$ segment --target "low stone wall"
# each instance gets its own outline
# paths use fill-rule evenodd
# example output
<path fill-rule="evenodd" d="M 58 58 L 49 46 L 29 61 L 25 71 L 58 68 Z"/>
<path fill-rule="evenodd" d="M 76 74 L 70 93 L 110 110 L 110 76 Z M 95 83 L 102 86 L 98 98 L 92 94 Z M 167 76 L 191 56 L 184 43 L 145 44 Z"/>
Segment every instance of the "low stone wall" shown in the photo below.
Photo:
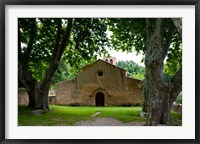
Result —
<path fill-rule="evenodd" d="M 55 105 L 56 103 L 56 96 L 49 96 L 49 104 L 51 105 Z"/>
<path fill-rule="evenodd" d="M 18 105 L 23 105 L 27 106 L 29 102 L 28 95 L 25 89 L 22 89 L 18 90 Z"/>
<path fill-rule="evenodd" d="M 182 114 L 182 105 L 178 104 L 173 104 L 172 107 L 172 111 L 179 113 L 177 114 Z"/>
<path fill-rule="evenodd" d="M 18 90 L 18 105 L 23 105 L 28 106 L 29 100 L 28 95 L 25 89 L 22 89 Z M 56 103 L 56 96 L 49 96 L 49 104 L 51 105 L 55 105 Z"/>

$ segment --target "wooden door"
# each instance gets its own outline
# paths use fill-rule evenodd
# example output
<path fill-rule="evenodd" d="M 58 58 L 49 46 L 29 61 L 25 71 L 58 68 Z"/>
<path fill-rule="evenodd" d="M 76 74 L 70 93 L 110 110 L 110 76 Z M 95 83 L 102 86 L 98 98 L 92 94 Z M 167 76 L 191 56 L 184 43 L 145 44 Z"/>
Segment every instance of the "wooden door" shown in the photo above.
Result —
<path fill-rule="evenodd" d="M 103 93 L 102 92 L 98 92 L 96 95 L 96 106 L 104 106 L 105 104 L 105 97 Z"/>

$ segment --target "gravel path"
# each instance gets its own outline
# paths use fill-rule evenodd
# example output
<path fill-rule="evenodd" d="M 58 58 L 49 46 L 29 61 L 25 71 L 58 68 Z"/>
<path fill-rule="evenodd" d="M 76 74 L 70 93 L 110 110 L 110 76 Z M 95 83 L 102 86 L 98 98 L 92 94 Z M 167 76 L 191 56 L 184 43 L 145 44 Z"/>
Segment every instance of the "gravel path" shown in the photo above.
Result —
<path fill-rule="evenodd" d="M 112 118 L 97 118 L 93 120 L 84 121 L 80 121 L 76 123 L 75 122 L 75 126 L 142 126 L 146 123 L 144 122 L 135 122 L 123 123 L 120 121 L 116 119 Z"/>

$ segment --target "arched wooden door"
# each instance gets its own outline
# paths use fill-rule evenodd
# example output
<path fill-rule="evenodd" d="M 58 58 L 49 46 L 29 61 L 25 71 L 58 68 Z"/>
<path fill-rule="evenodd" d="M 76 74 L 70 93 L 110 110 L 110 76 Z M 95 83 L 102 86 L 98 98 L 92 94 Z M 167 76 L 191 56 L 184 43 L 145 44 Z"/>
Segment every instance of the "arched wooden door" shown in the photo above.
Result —
<path fill-rule="evenodd" d="M 96 104 L 95 102 L 96 106 L 104 106 L 105 104 L 105 97 L 103 93 L 102 92 L 98 92 L 96 95 Z"/>

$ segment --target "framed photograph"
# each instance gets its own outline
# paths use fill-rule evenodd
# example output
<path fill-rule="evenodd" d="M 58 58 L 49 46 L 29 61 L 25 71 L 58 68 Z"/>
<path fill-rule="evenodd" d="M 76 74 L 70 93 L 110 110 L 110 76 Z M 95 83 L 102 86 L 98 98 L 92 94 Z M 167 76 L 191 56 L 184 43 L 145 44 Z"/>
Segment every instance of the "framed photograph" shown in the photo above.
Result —
<path fill-rule="evenodd" d="M 200 5 L 200 0 L 170 0 L 166 1 L 152 0 L 127 0 L 123 1 L 115 0 L 111 1 L 93 0 L 62 0 L 58 1 L 52 0 L 42 0 L 38 1 L 30 0 L 0 0 L 0 26 L 0 80 L 1 84 L 0 91 L 0 143 L 7 143 L 107 143 L 135 143 L 139 144 L 148 143 L 175 143 L 196 144 L 200 143 L 199 139 L 199 108 L 199 69 Z M 132 71 L 123 65 L 122 61 L 137 60 L 136 56 L 140 56 L 137 64 L 132 62 Z M 121 113 L 113 113 L 117 110 L 115 106 L 120 106 Z M 109 47 L 122 52 L 117 54 L 109 49 Z M 133 106 L 138 106 L 135 114 L 131 111 L 135 110 Z M 63 57 L 68 57 L 68 61 L 62 61 Z M 80 111 L 72 112 L 80 106 Z M 52 111 L 52 115 L 43 115 Z M 67 104 L 68 111 L 64 110 Z M 93 118 L 88 119 L 87 114 Z M 109 108 L 104 111 L 104 106 Z M 63 111 L 58 114 L 58 110 Z M 103 123 L 101 118 L 105 118 Z M 113 105 L 115 110 L 112 112 Z"/>

